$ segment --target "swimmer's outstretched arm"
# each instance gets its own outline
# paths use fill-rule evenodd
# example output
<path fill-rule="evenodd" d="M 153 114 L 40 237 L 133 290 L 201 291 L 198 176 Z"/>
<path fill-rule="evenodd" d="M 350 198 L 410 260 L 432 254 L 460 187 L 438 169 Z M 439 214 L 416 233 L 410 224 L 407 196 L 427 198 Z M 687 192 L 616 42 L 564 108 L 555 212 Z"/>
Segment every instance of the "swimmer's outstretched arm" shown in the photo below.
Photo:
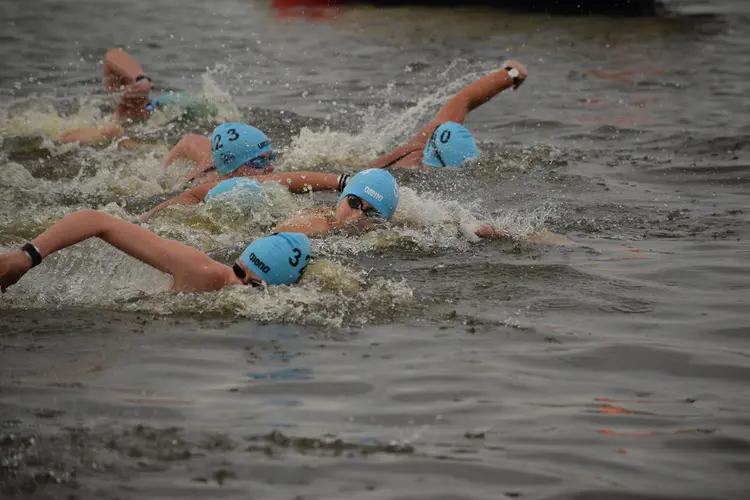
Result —
<path fill-rule="evenodd" d="M 161 271 L 172 275 L 174 279 L 173 287 L 174 291 L 187 291 L 194 292 L 218 290 L 233 281 L 231 268 L 213 260 L 201 251 L 178 242 L 161 237 L 143 228 L 95 210 L 84 210 L 67 215 L 37 237 L 31 242 L 38 250 L 42 258 L 92 237 L 98 237 L 127 254 Z M 23 251 L 17 251 L 0 255 L 0 288 L 3 293 L 32 268 L 31 261 Z"/>
<path fill-rule="evenodd" d="M 309 237 L 313 237 L 324 236 L 330 233 L 334 227 L 333 223 L 320 216 L 311 216 L 307 214 L 301 214 L 299 215 L 290 217 L 273 228 L 272 232 L 295 232 L 304 234 Z"/>
<path fill-rule="evenodd" d="M 107 143 L 124 136 L 124 130 L 119 124 L 110 123 L 97 128 L 83 128 L 70 131 L 58 139 L 62 143 L 67 143 L 78 142 L 82 144 L 102 144 Z"/>
<path fill-rule="evenodd" d="M 109 92 L 124 91 L 113 117 L 119 123 L 127 120 L 138 121 L 147 118 L 148 114 L 146 108 L 149 102 L 149 96 L 151 88 L 151 82 L 147 79 L 136 80 L 139 76 L 144 75 L 143 69 L 131 56 L 121 49 L 109 49 L 104 59 L 103 67 L 105 88 Z M 100 144 L 110 142 L 123 136 L 125 130 L 117 123 L 110 123 L 97 128 L 84 128 L 71 131 L 61 137 L 59 141 L 63 143 L 79 142 L 83 144 Z"/>
<path fill-rule="evenodd" d="M 454 96 L 441 108 L 433 119 L 413 136 L 410 141 L 387 154 L 379 157 L 370 163 L 371 167 L 378 168 L 391 163 L 395 160 L 411 152 L 423 149 L 431 135 L 438 126 L 446 122 L 453 122 L 462 123 L 471 111 L 483 104 L 502 91 L 512 87 L 517 88 L 526 79 L 528 72 L 523 65 L 515 61 L 509 61 L 504 64 L 504 69 L 495 72 L 471 83 L 465 87 Z M 506 67 L 516 68 L 519 73 L 515 84 Z"/>
<path fill-rule="evenodd" d="M 562 235 L 554 233 L 545 230 L 538 233 L 526 235 L 520 240 L 537 245 L 551 245 L 564 246 L 575 245 L 575 242 Z M 512 239 L 511 235 L 503 230 L 492 227 L 491 225 L 484 224 L 475 229 L 475 234 L 481 238 L 491 239 L 494 238 L 501 238 Z"/>
<path fill-rule="evenodd" d="M 343 176 L 314 172 L 290 172 L 284 173 L 268 174 L 252 178 L 259 182 L 277 182 L 286 187 L 291 193 L 300 194 L 311 191 L 332 190 L 341 190 L 349 176 Z M 150 218 L 153 214 L 162 210 L 168 206 L 179 204 L 188 205 L 202 203 L 210 190 L 221 182 L 211 182 L 202 184 L 192 188 L 175 197 L 160 204 L 139 217 L 139 221 L 144 222 Z"/>

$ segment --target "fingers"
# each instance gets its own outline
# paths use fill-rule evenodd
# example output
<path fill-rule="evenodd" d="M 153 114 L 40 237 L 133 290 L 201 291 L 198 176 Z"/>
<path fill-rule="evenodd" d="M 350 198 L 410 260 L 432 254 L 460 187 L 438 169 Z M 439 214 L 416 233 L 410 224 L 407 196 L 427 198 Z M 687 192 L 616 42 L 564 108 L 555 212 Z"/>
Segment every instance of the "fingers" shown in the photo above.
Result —
<path fill-rule="evenodd" d="M 515 90 L 524 82 L 528 75 L 528 72 L 524 65 L 514 60 L 510 60 L 505 63 L 505 67 L 509 67 L 514 68 L 519 72 L 518 76 L 516 78 L 517 84 L 514 84 L 512 88 Z"/>
<path fill-rule="evenodd" d="M 127 86 L 124 92 L 123 98 L 134 99 L 143 99 L 148 98 L 151 88 L 151 83 L 149 80 L 144 79 L 140 80 L 140 81 Z"/>
<path fill-rule="evenodd" d="M 193 180 L 203 172 L 203 170 L 199 164 L 198 166 L 197 166 L 191 170 L 185 178 L 183 182 L 188 183 L 192 182 Z"/>

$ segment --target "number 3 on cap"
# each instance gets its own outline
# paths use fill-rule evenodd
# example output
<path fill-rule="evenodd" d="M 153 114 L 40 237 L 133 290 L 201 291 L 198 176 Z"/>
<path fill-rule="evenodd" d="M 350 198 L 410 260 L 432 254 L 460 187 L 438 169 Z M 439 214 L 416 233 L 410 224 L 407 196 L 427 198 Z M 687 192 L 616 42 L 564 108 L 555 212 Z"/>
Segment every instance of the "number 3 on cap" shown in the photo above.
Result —
<path fill-rule="evenodd" d="M 288 260 L 290 264 L 294 267 L 298 266 L 300 261 L 301 253 L 300 249 L 296 248 L 293 248 L 294 260 L 290 257 Z M 299 270 L 300 278 L 306 270 L 307 264 L 310 260 L 310 256 L 308 254 L 305 258 L 305 265 Z"/>

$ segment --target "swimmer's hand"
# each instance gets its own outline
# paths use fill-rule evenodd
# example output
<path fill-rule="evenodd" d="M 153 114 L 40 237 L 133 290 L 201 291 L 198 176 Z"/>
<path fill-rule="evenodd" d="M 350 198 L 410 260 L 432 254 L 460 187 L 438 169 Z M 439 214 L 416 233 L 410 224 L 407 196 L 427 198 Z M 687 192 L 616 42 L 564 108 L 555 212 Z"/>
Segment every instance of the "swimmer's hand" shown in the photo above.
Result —
<path fill-rule="evenodd" d="M 82 144 L 104 144 L 110 142 L 123 136 L 124 132 L 123 128 L 117 124 L 111 123 L 94 128 L 84 128 L 73 130 L 65 134 L 58 139 L 60 143 L 67 143 L 78 142 Z"/>
<path fill-rule="evenodd" d="M 31 269 L 32 264 L 28 257 L 21 251 L 12 252 L 0 255 L 0 292 L 5 293 L 8 288 L 13 285 L 27 272 Z"/>
<path fill-rule="evenodd" d="M 140 81 L 132 83 L 126 86 L 123 93 L 123 99 L 134 100 L 148 100 L 152 85 L 150 81 L 146 79 L 141 79 Z"/>
<path fill-rule="evenodd" d="M 512 87 L 514 90 L 518 88 L 524 82 L 528 75 L 528 72 L 524 65 L 514 60 L 510 60 L 505 63 L 504 67 L 509 67 L 514 68 L 518 70 L 519 74 L 516 79 L 518 83 L 513 85 Z"/>
<path fill-rule="evenodd" d="M 141 121 L 147 119 L 149 115 L 147 108 L 149 101 L 149 96 L 151 88 L 151 82 L 145 78 L 141 80 L 130 84 L 126 86 L 116 109 L 115 116 L 116 120 L 122 120 Z"/>

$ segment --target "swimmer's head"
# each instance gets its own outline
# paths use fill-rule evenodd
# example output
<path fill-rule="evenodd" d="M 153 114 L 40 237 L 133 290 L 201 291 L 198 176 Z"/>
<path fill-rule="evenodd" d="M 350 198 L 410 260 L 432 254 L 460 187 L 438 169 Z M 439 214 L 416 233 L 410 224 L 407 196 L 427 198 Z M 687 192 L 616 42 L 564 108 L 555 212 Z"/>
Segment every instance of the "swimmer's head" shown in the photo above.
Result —
<path fill-rule="evenodd" d="M 250 125 L 234 122 L 229 122 L 218 126 L 214 130 L 211 137 L 212 160 L 218 172 L 223 175 L 227 175 L 242 167 L 247 167 L 260 172 L 268 168 L 271 162 L 276 159 L 269 138 L 258 129 Z"/>
<path fill-rule="evenodd" d="M 396 179 L 386 170 L 374 168 L 361 171 L 351 178 L 342 192 L 336 211 L 337 219 L 349 220 L 372 215 L 390 219 L 395 212 L 399 201 L 399 188 Z"/>
<path fill-rule="evenodd" d="M 152 110 L 157 109 L 163 109 L 170 105 L 175 105 L 179 104 L 181 99 L 187 94 L 181 91 L 175 92 L 170 91 L 156 98 L 152 99 L 146 109 Z"/>
<path fill-rule="evenodd" d="M 204 199 L 204 201 L 219 197 L 223 197 L 232 194 L 240 194 L 250 196 L 262 195 L 263 192 L 261 184 L 257 180 L 244 177 L 237 177 L 221 181 L 208 191 Z"/>
<path fill-rule="evenodd" d="M 466 161 L 479 156 L 479 152 L 475 141 L 472 135 L 463 125 L 453 122 L 446 122 L 436 128 L 424 148 L 422 162 L 426 165 L 432 167 L 462 167 Z"/>
<path fill-rule="evenodd" d="M 311 257 L 311 249 L 309 240 L 303 233 L 277 233 L 257 239 L 245 249 L 234 265 L 235 274 L 243 283 L 257 286 L 264 282 L 270 285 L 287 285 L 297 282 L 302 276 Z"/>

